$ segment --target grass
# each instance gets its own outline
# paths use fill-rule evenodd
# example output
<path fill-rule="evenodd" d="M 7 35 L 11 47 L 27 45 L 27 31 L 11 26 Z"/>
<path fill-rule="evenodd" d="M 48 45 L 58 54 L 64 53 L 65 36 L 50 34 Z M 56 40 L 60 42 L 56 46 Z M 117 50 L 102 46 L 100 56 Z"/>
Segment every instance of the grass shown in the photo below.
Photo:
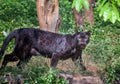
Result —
<path fill-rule="evenodd" d="M 102 75 L 102 79 L 104 77 L 111 80 L 107 82 L 114 81 L 112 80 L 116 73 L 115 72 L 120 68 L 116 67 L 120 65 L 116 64 L 120 61 L 116 60 L 119 59 L 119 53 L 120 55 L 119 51 L 118 53 L 119 49 L 120 38 L 119 40 L 120 33 L 119 35 L 120 29 L 115 27 L 113 30 L 111 25 L 108 26 L 97 28 L 91 28 L 92 33 L 90 42 L 87 47 L 84 51 L 83 53 L 83 57 L 85 65 L 87 68 L 89 72 L 84 73 L 78 69 L 70 59 L 65 61 L 60 61 L 57 67 L 60 70 L 62 70 L 66 72 L 67 73 L 71 74 L 75 76 L 80 76 L 82 72 L 83 75 L 93 75 L 97 76 Z M 34 71 L 36 70 L 30 69 L 33 68 L 37 70 L 42 68 L 41 67 L 46 70 L 46 69 L 49 70 L 50 59 L 45 59 L 41 57 L 33 57 L 32 59 L 27 65 L 24 72 L 29 73 L 31 73 L 38 74 Z M 8 48 L 8 51 L 10 51 L 12 46 L 11 43 Z M 8 71 L 8 73 L 10 69 L 5 69 L 7 70 L 1 72 L 4 73 Z M 75 30 L 70 29 L 69 32 L 65 32 L 68 33 L 70 33 Z M 4 34 L 1 34 L 1 36 L 3 40 L 5 37 L 6 36 L 2 36 Z M 112 76 L 110 71 L 113 71 Z M 15 71 L 15 70 L 13 70 L 13 74 Z M 20 73 L 23 75 L 24 75 L 24 73 Z M 16 71 L 16 73 L 18 73 L 17 70 Z M 95 72 L 99 72 L 98 74 Z M 27 79 L 31 79 L 31 76 L 30 78 Z M 17 68 L 12 68 L 15 69 Z M 36 65 L 36 69 L 35 67 Z M 9 68 L 11 68 L 10 66 Z M 36 77 L 38 77 L 37 75 Z M 11 71 L 12 73 L 12 70 Z M 2 76 L 3 78 L 3 75 Z"/>
<path fill-rule="evenodd" d="M 114 24 L 113 24 L 109 22 L 103 22 L 98 16 L 97 12 L 95 11 L 94 10 L 95 22 L 95 23 L 93 27 L 91 27 L 87 24 L 85 24 L 85 30 L 91 30 L 92 32 L 91 38 L 90 42 L 85 50 L 84 49 L 83 56 L 84 62 L 89 72 L 83 73 L 85 75 L 91 75 L 98 76 L 100 75 L 106 82 L 106 84 L 110 84 L 114 83 L 115 80 L 120 80 L 120 66 L 119 62 L 120 58 L 120 23 L 118 22 Z M 2 11 L 1 10 L 0 15 L 3 17 L 0 17 L 0 48 L 2 44 L 2 43 L 6 36 L 6 34 L 10 33 L 13 30 L 18 28 L 29 27 L 33 27 L 38 26 L 37 16 L 35 6 L 35 1 L 33 0 L 18 0 L 18 2 L 15 0 L 2 0 L 0 4 L 2 5 L 0 7 Z M 18 74 L 20 78 L 28 84 L 32 84 L 43 79 L 40 78 L 41 75 L 44 78 L 46 78 L 46 73 L 50 74 L 49 73 L 50 68 L 49 67 L 50 61 L 51 60 L 40 57 L 33 57 L 27 65 L 26 65 L 24 70 L 22 71 L 16 68 L 15 65 L 17 63 L 10 63 L 9 65 L 15 66 L 13 67 L 6 67 L 4 70 L 0 71 L 0 82 L 6 83 L 5 74 L 9 74 L 12 79 L 14 79 L 18 76 L 15 75 Z M 72 33 L 74 32 L 75 24 L 74 18 L 71 16 L 72 14 L 70 7 L 71 7 L 71 3 L 68 3 L 68 1 L 63 4 L 62 1 L 59 3 L 62 3 L 60 7 L 62 19 L 62 23 L 61 28 L 59 33 Z M 79 71 L 79 70 L 69 58 L 68 60 L 64 61 L 60 61 L 57 67 L 60 71 L 63 71 L 70 74 L 77 76 L 81 75 L 82 71 Z M 7 52 L 9 52 L 12 50 L 13 46 L 12 43 L 14 42 L 11 42 L 8 47 Z M 14 11 L 11 12 L 14 8 L 17 12 Z M 8 15 L 13 16 L 15 17 L 8 17 Z M 18 10 L 22 8 L 23 9 L 24 7 L 24 10 Z M 6 10 L 2 9 L 5 7 Z M 12 3 L 11 5 L 11 1 L 13 1 Z M 16 3 L 18 4 L 20 5 L 16 5 Z M 67 10 L 64 9 L 68 8 L 67 9 Z"/>
<path fill-rule="evenodd" d="M 28 64 L 27 62 L 27 65 L 23 68 L 25 69 L 21 70 L 16 67 L 16 63 L 12 64 L 14 63 L 9 63 L 7 67 L 4 70 L 0 71 L 1 73 L 0 72 L 0 77 L 1 83 L 6 82 L 7 82 L 6 80 L 6 76 L 4 75 L 9 75 L 10 77 L 10 79 L 11 77 L 13 81 L 17 78 L 15 77 L 20 77 L 18 78 L 22 81 L 21 82 L 29 83 L 32 84 L 36 82 L 36 80 L 38 81 L 43 81 L 41 79 L 42 78 L 39 78 L 39 77 L 47 75 L 46 74 L 47 72 L 49 76 L 49 72 L 50 68 L 49 66 L 50 62 L 50 59 L 42 57 L 37 56 L 39 57 L 34 56 L 36 57 L 32 57 L 32 58 Z M 79 76 L 81 76 L 81 72 L 84 75 L 90 75 L 93 73 L 87 73 L 89 72 L 84 73 L 81 71 L 79 71 L 79 70 L 74 64 L 71 59 L 70 59 L 63 61 L 59 61 L 57 68 L 59 74 L 60 73 L 67 73 L 72 75 L 76 77 Z M 86 64 L 87 68 L 88 67 L 91 66 Z M 86 58 L 85 55 L 84 57 Z M 39 80 L 38 79 L 38 78 L 40 79 Z M 63 80 L 62 78 L 61 80 Z M 88 61 L 87 62 L 88 64 Z"/>

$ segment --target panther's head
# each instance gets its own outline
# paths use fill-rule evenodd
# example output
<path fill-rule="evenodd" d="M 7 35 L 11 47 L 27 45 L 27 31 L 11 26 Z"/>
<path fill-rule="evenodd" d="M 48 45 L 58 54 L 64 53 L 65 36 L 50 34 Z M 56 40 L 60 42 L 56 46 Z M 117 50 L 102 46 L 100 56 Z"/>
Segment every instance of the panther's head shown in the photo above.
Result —
<path fill-rule="evenodd" d="M 87 32 L 78 32 L 76 35 L 77 43 L 77 47 L 80 47 L 80 49 L 85 49 L 86 45 L 89 43 L 90 37 L 91 32 L 89 31 Z"/>

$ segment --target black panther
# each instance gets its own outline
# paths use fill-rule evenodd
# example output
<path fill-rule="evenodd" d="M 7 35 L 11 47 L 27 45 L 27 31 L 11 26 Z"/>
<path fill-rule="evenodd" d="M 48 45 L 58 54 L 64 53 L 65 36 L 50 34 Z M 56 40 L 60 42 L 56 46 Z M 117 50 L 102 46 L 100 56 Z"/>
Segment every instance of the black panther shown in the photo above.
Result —
<path fill-rule="evenodd" d="M 40 30 L 41 29 L 29 28 L 22 28 L 20 29 L 15 30 L 9 34 L 3 43 L 3 44 L 0 51 L 0 61 L 2 57 L 3 56 L 7 46 L 11 40 L 12 39 L 14 38 L 15 40 L 15 45 L 14 49 L 12 53 L 8 54 L 5 55 L 2 64 L 1 69 L 6 66 L 6 65 L 8 62 L 17 61 L 19 60 L 18 64 L 16 65 L 20 68 L 22 68 L 21 64 L 28 62 L 32 56 L 42 56 L 46 57 L 51 58 L 51 62 L 50 66 L 55 68 L 59 60 L 64 60 L 70 58 L 75 62 L 75 64 L 80 65 L 84 71 L 87 68 L 83 65 L 82 58 L 82 50 L 85 49 L 86 46 L 89 42 L 90 36 L 90 32 L 78 32 L 74 34 L 59 34 L 46 31 Z M 76 59 L 77 60 L 79 60 L 79 63 L 76 63 Z"/>

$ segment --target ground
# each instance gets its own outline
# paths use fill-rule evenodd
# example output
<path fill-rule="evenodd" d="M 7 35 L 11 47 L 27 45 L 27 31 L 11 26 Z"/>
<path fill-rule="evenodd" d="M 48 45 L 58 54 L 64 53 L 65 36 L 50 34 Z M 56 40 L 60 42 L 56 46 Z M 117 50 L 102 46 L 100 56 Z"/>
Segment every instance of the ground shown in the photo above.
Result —
<path fill-rule="evenodd" d="M 95 63 L 90 60 L 90 56 L 88 55 L 83 55 L 84 62 L 86 67 L 87 67 L 87 71 L 83 72 L 85 71 L 80 71 L 74 64 L 71 59 L 70 59 L 63 61 L 59 61 L 58 66 L 57 64 L 57 68 L 64 71 L 66 73 L 60 73 L 60 77 L 61 76 L 67 79 L 68 81 L 69 79 L 69 83 L 72 84 L 103 84 L 103 83 L 100 79 L 98 74 L 97 73 L 100 69 Z M 38 56 L 36 60 L 36 57 L 33 57 L 32 60 L 30 60 L 29 64 L 35 65 L 37 63 L 42 63 L 40 62 L 45 63 L 47 63 L 49 66 L 50 62 L 50 59 L 43 58 L 40 60 L 37 59 L 39 58 Z M 8 66 L 14 66 L 17 64 L 15 63 L 9 63 Z"/>
<path fill-rule="evenodd" d="M 88 55 L 84 55 L 83 57 L 86 68 L 87 66 L 87 71 L 83 72 L 85 71 L 79 71 L 78 69 L 71 60 L 72 59 L 69 59 L 65 61 L 60 62 L 57 67 L 67 72 L 71 73 L 73 74 L 67 74 L 69 73 L 65 74 L 64 73 L 62 74 L 61 75 L 67 78 L 68 77 L 69 78 L 71 83 L 69 84 L 103 84 L 102 80 L 100 80 L 99 75 L 97 73 L 100 69 L 97 65 L 90 60 L 90 56 Z"/>

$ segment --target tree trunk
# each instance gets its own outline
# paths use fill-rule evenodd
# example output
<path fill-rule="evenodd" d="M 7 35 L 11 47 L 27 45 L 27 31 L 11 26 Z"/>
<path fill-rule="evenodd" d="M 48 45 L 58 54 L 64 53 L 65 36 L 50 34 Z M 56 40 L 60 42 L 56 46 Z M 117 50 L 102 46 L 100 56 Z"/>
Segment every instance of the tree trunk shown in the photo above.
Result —
<path fill-rule="evenodd" d="M 94 2 L 94 0 L 88 0 L 89 4 L 89 10 L 84 9 L 85 13 L 84 15 L 86 20 L 91 24 L 89 25 L 93 25 L 94 24 L 94 20 L 93 9 L 92 5 Z"/>
<path fill-rule="evenodd" d="M 59 14 L 59 1 L 57 0 L 51 1 L 53 0 L 37 0 L 36 3 L 37 12 L 39 24 L 41 30 L 44 30 L 53 32 L 57 32 L 59 28 L 61 20 Z"/>
<path fill-rule="evenodd" d="M 88 0 L 89 4 L 89 8 L 90 6 L 89 10 L 85 9 L 84 10 L 84 14 L 82 14 L 81 10 L 79 13 L 74 7 L 73 12 L 73 14 L 75 19 L 76 25 L 76 33 L 78 31 L 78 27 L 79 29 L 81 25 L 82 26 L 82 30 L 84 30 L 84 19 L 86 19 L 90 24 L 91 25 L 95 24 L 94 23 L 94 18 L 92 5 L 94 1 L 95 0 Z"/>
<path fill-rule="evenodd" d="M 82 14 L 82 12 L 78 12 L 74 7 L 73 12 L 73 13 L 75 20 L 76 24 L 76 28 L 75 31 L 78 32 L 79 27 L 82 26 L 83 28 L 84 24 L 84 18 Z"/>

